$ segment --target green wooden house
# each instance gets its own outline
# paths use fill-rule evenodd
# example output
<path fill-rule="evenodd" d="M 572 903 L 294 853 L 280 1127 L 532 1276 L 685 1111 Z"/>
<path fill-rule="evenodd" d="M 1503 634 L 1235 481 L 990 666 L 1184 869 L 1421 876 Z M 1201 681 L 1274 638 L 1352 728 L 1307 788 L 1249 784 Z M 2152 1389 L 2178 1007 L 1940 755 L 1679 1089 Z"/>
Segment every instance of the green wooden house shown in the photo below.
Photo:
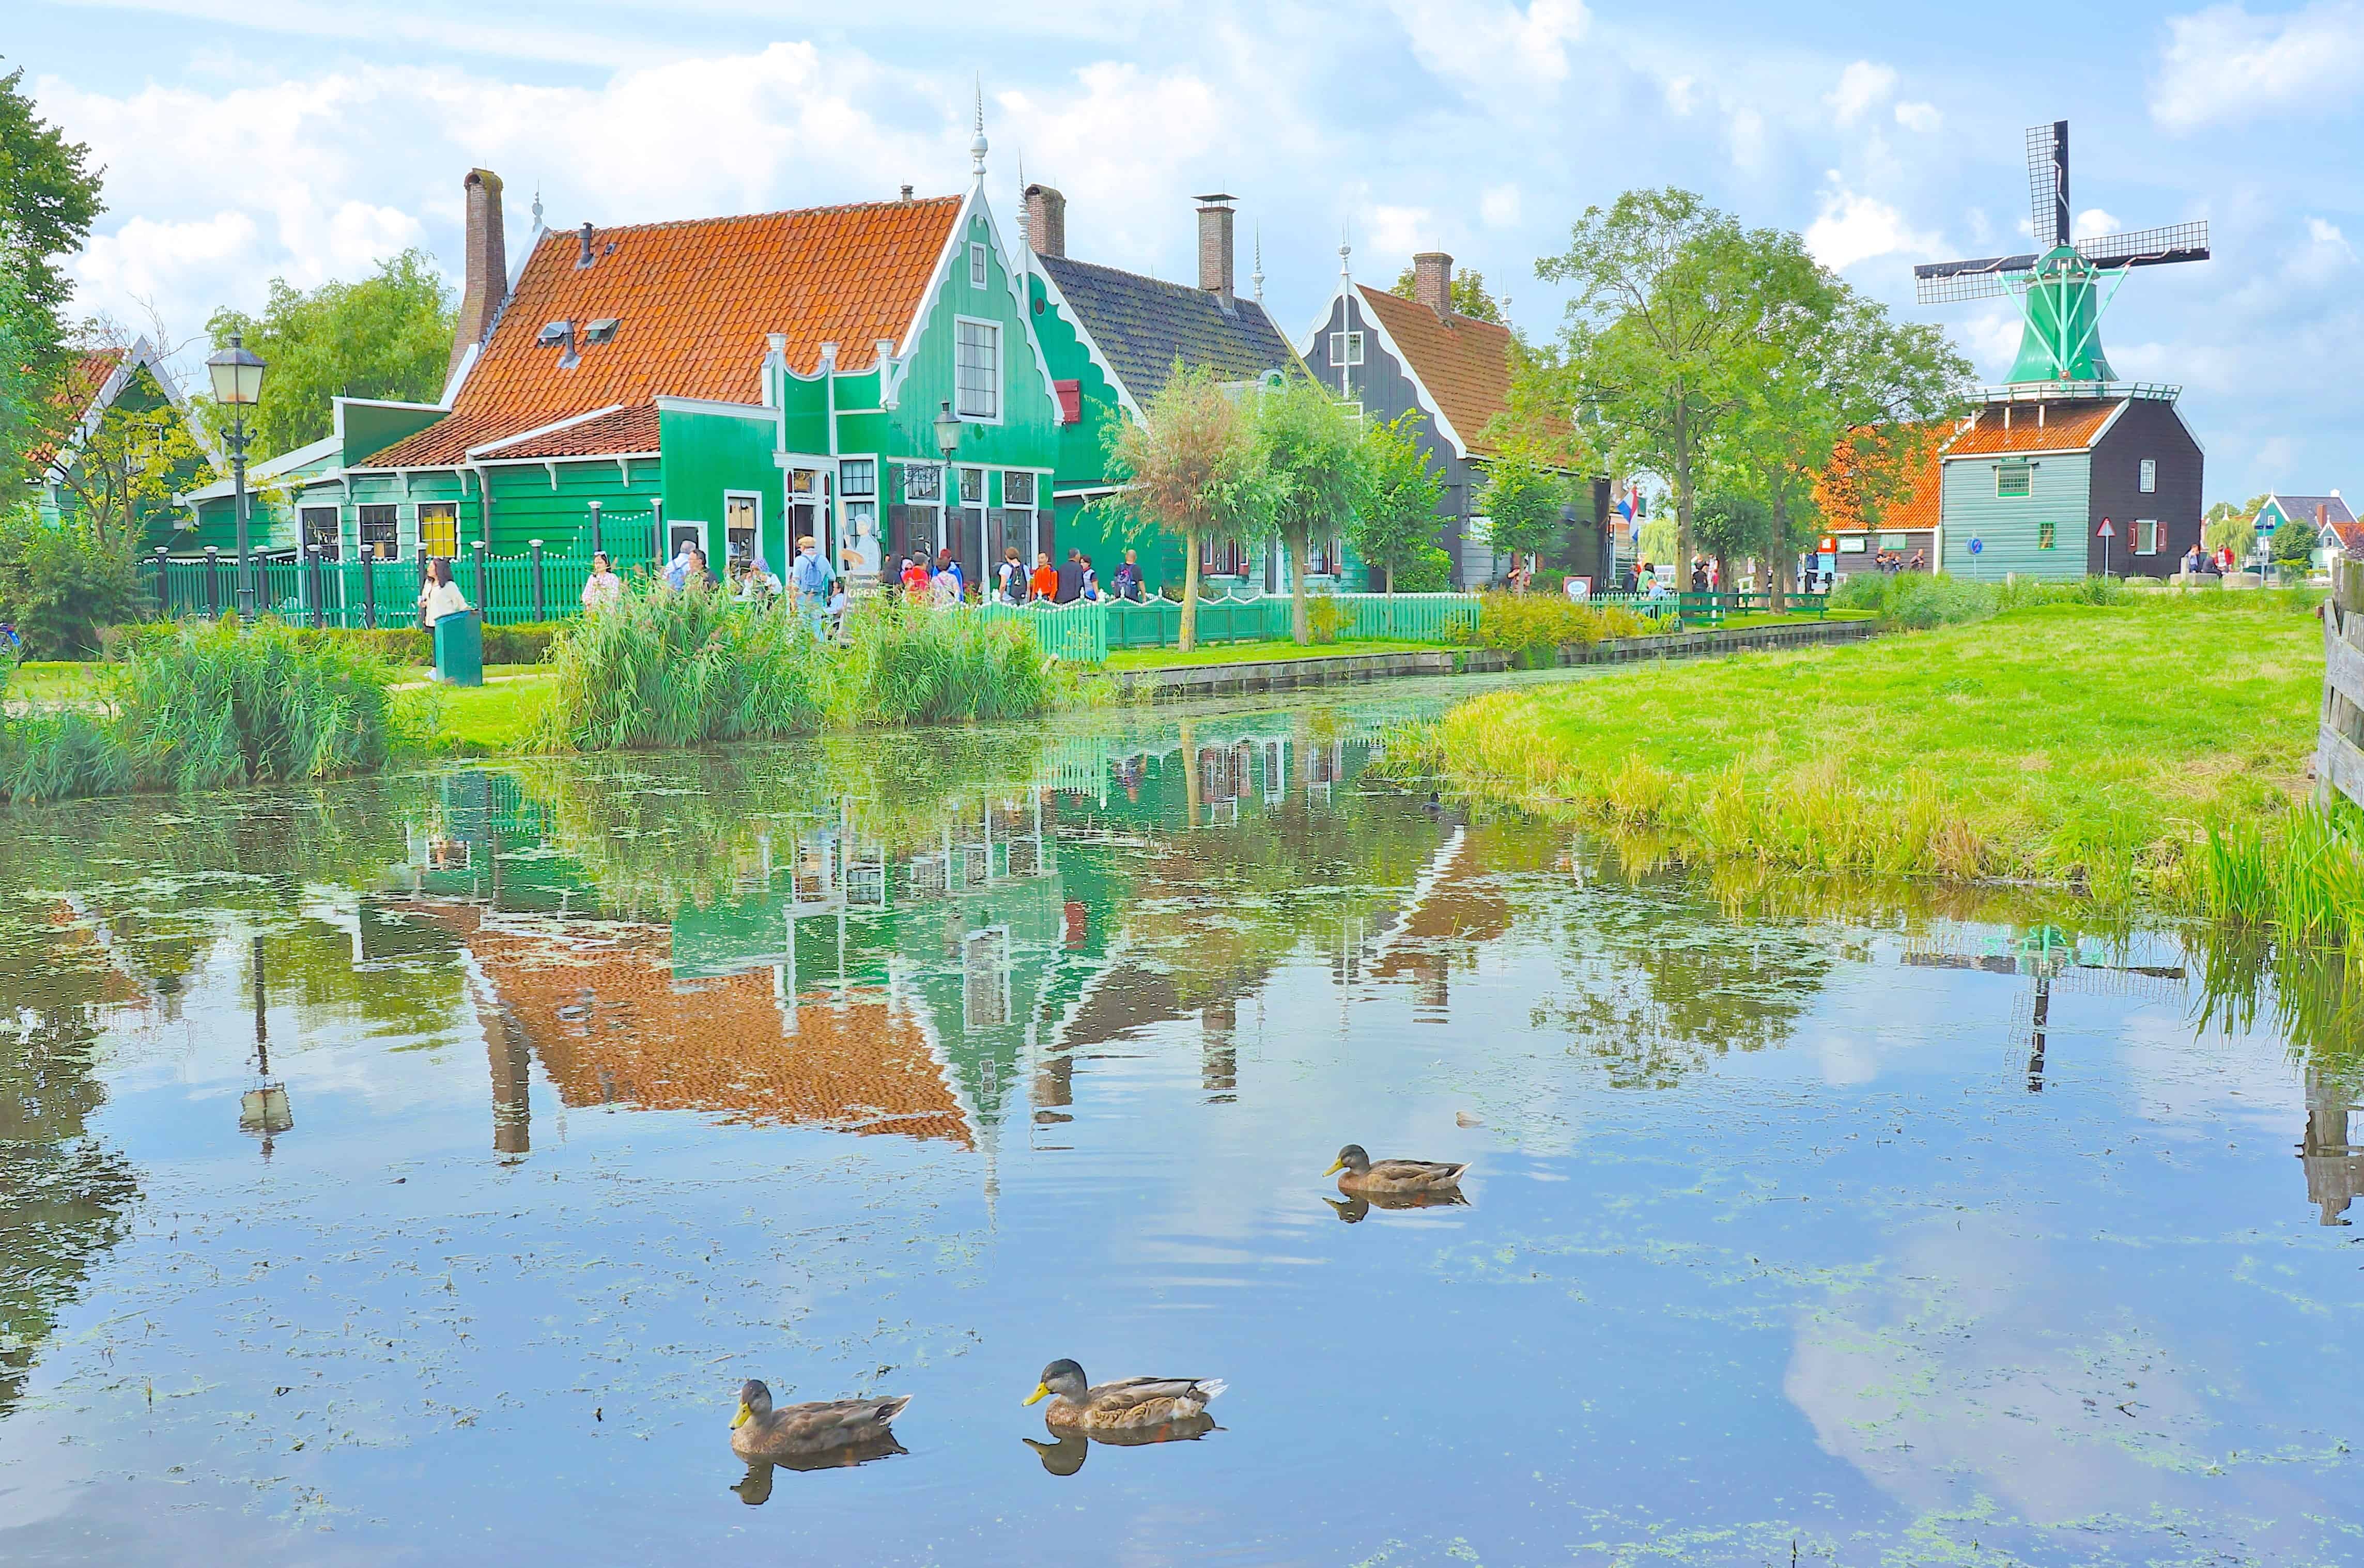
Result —
<path fill-rule="evenodd" d="M 896 200 L 760 215 L 557 231 L 536 222 L 520 264 L 507 267 L 499 177 L 480 169 L 467 175 L 466 281 L 448 385 L 434 406 L 338 398 L 329 438 L 254 466 L 254 541 L 266 555 L 345 561 L 449 556 L 497 560 L 540 551 L 578 561 L 603 548 L 629 566 L 697 543 L 719 575 L 727 559 L 759 560 L 785 577 L 799 535 L 866 573 L 893 569 L 898 553 L 953 548 L 976 575 L 1004 539 L 1031 544 L 1057 461 L 1061 406 L 1030 317 L 1024 277 L 984 196 L 982 134 L 967 195 Z M 173 553 L 236 547 L 229 484 L 189 492 L 198 522 Z M 935 428 L 950 414 L 960 433 L 947 462 Z"/>
<path fill-rule="evenodd" d="M 2200 541 L 2203 452 L 2176 407 L 2175 389 L 2121 385 L 2068 388 L 2042 384 L 1993 390 L 1988 402 L 1946 441 L 1939 452 L 1942 559 L 1946 572 L 1994 581 L 2010 574 L 2057 579 L 2097 574 L 2167 576 L 2178 572 L 2183 553 Z"/>
<path fill-rule="evenodd" d="M 90 349 L 76 355 L 66 372 L 63 399 L 72 421 L 53 450 L 34 453 L 34 500 L 42 520 L 54 526 L 92 513 L 126 515 L 139 551 L 151 551 L 185 535 L 195 519 L 176 500 L 177 492 L 210 475 L 210 453 L 191 422 L 184 392 L 153 344 L 143 336 L 128 346 Z M 160 457 L 162 472 L 151 466 Z"/>

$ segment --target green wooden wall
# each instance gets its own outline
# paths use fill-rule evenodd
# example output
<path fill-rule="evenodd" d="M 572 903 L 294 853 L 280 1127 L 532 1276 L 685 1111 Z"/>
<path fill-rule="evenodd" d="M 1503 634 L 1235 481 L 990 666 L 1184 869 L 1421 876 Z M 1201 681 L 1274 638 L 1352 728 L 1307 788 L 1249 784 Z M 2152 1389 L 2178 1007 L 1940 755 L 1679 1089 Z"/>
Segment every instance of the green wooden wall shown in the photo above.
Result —
<path fill-rule="evenodd" d="M 2032 457 L 2030 495 L 2024 498 L 1999 498 L 1996 493 L 1996 467 L 2010 459 L 1986 456 L 1948 460 L 1943 465 L 1944 570 L 1958 575 L 1997 582 L 2009 573 L 2043 578 L 2082 578 L 2087 568 L 2086 522 L 2090 510 L 2091 458 L 2082 452 Z M 2053 547 L 2040 547 L 2041 523 L 2053 525 Z M 1982 541 L 1982 552 L 1973 558 L 1967 546 L 1974 535 Z"/>

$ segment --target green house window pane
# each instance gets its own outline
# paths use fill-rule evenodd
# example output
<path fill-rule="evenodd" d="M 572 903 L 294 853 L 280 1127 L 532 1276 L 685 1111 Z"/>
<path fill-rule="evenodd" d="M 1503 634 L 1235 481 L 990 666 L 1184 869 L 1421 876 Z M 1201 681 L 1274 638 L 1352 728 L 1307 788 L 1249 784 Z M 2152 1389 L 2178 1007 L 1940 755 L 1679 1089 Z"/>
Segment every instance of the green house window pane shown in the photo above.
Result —
<path fill-rule="evenodd" d="M 962 319 L 957 322 L 955 403 L 955 413 L 964 417 L 992 419 L 999 417 L 998 395 L 999 384 L 998 328 L 989 323 Z"/>
<path fill-rule="evenodd" d="M 2056 548 L 2057 540 L 2057 525 L 2051 522 L 2042 522 L 2037 525 L 2037 549 L 2049 550 Z"/>
<path fill-rule="evenodd" d="M 2000 463 L 1995 470 L 1998 498 L 2028 498 L 2032 493 L 2032 465 L 2025 463 Z"/>

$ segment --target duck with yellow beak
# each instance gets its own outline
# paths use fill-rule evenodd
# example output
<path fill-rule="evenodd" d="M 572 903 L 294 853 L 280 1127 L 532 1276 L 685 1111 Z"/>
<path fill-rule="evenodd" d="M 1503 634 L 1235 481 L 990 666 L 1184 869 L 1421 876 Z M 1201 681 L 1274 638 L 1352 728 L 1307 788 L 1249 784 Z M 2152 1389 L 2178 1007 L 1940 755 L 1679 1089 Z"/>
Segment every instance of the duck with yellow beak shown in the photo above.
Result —
<path fill-rule="evenodd" d="M 1048 1364 L 1024 1405 L 1031 1406 L 1049 1397 L 1053 1401 L 1044 1417 L 1054 1430 L 1106 1431 L 1134 1430 L 1195 1420 L 1204 1415 L 1207 1405 L 1225 1390 L 1227 1384 L 1220 1379 L 1134 1377 L 1090 1386 L 1077 1362 L 1063 1358 Z"/>
<path fill-rule="evenodd" d="M 784 1462 L 843 1449 L 892 1442 L 890 1424 L 910 1403 L 909 1396 L 875 1397 L 797 1404 L 775 1408 L 768 1386 L 757 1379 L 742 1383 L 732 1427 L 731 1448 L 741 1458 Z"/>
<path fill-rule="evenodd" d="M 1372 1160 L 1360 1145 L 1350 1144 L 1344 1147 L 1323 1175 L 1338 1173 L 1337 1187 L 1345 1194 L 1374 1198 L 1442 1193 L 1455 1189 L 1469 1166 L 1466 1162 L 1443 1162 L 1399 1159 Z"/>

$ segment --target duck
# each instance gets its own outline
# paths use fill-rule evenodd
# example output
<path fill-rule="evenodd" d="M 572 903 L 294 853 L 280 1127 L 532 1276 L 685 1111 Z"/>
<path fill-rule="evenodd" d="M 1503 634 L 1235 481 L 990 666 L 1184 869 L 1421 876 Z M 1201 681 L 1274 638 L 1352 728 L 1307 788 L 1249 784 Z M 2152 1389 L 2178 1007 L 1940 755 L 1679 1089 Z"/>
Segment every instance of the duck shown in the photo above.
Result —
<path fill-rule="evenodd" d="M 1089 1385 L 1079 1364 L 1071 1359 L 1059 1359 L 1044 1367 L 1034 1391 L 1022 1402 L 1029 1407 L 1047 1397 L 1054 1400 L 1044 1418 L 1051 1428 L 1092 1432 L 1139 1430 L 1181 1422 L 1195 1422 L 1204 1416 L 1207 1405 L 1227 1389 L 1221 1379 L 1132 1377 L 1097 1385 Z"/>
<path fill-rule="evenodd" d="M 1361 1145 L 1344 1145 L 1324 1176 L 1339 1173 L 1337 1186 L 1347 1195 L 1375 1197 L 1439 1193 L 1455 1188 L 1469 1167 L 1467 1162 L 1443 1162 L 1394 1159 L 1373 1162 Z"/>
<path fill-rule="evenodd" d="M 893 1440 L 889 1424 L 909 1405 L 911 1396 L 890 1396 L 803 1403 L 775 1408 L 769 1389 L 761 1380 L 748 1380 L 741 1387 L 737 1412 L 732 1422 L 731 1449 L 743 1459 L 787 1462 L 843 1449 L 881 1447 Z"/>

